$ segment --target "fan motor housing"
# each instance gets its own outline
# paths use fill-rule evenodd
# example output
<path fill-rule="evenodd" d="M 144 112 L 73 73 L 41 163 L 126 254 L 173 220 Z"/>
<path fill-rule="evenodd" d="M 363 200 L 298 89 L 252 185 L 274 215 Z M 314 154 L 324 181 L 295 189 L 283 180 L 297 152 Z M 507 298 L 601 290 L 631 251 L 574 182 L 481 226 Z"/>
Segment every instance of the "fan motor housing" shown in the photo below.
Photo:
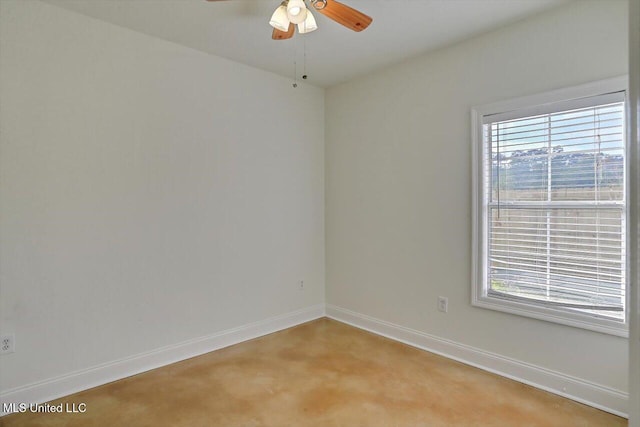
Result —
<path fill-rule="evenodd" d="M 327 0 L 311 0 L 311 4 L 313 8 L 317 10 L 321 10 L 325 8 L 327 4 Z"/>

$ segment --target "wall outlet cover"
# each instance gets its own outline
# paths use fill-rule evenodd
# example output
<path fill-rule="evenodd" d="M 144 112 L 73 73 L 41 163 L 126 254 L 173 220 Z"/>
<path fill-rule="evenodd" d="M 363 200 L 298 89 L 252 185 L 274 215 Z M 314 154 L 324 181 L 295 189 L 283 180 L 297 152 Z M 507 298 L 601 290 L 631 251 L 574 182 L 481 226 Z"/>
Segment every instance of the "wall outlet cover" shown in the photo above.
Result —
<path fill-rule="evenodd" d="M 6 354 L 13 353 L 15 350 L 15 338 L 13 334 L 3 334 L 0 338 L 0 354 Z"/>
<path fill-rule="evenodd" d="M 438 310 L 442 312 L 447 313 L 448 309 L 448 298 L 444 297 L 438 297 Z"/>

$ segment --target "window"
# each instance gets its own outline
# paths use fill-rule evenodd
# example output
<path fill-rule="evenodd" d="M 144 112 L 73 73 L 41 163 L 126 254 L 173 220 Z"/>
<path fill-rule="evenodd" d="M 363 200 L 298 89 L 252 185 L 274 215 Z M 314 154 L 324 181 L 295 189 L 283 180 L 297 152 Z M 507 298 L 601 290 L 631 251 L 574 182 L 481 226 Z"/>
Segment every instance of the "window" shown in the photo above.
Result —
<path fill-rule="evenodd" d="M 627 334 L 626 309 L 626 244 L 627 224 L 625 105 L 626 78 L 619 78 L 473 109 L 474 161 L 474 238 L 473 305 L 504 311 L 623 336 Z"/>

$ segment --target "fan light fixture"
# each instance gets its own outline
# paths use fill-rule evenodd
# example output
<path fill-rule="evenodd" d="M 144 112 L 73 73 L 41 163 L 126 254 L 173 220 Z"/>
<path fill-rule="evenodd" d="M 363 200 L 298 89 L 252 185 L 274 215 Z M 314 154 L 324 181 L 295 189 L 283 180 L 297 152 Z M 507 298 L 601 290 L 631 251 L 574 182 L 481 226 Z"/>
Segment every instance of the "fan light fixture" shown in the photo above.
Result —
<path fill-rule="evenodd" d="M 311 12 L 306 6 L 304 0 L 284 0 L 274 12 L 269 22 L 271 26 L 282 32 L 288 32 L 290 24 L 297 24 L 299 34 L 305 34 L 314 31 L 318 28 L 315 18 Z"/>
<path fill-rule="evenodd" d="M 301 34 L 305 34 L 314 31 L 318 28 L 314 17 L 310 10 L 307 10 L 306 17 L 304 21 L 302 23 L 298 24 L 298 32 Z"/>
<path fill-rule="evenodd" d="M 275 11 L 272 16 L 270 21 L 270 25 L 279 30 L 287 33 L 290 23 L 288 16 L 287 9 L 284 1 Z"/>
<path fill-rule="evenodd" d="M 286 7 L 288 18 L 291 23 L 295 24 L 299 24 L 304 22 L 307 16 L 307 9 L 303 0 L 289 0 L 289 1 Z"/>

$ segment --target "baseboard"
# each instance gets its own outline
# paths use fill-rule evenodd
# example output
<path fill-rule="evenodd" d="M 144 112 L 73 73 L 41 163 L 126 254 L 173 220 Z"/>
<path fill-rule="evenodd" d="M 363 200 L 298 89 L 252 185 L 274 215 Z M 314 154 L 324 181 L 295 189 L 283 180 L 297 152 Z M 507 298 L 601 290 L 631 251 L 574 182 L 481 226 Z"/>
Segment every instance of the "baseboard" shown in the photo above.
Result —
<path fill-rule="evenodd" d="M 536 387 L 623 417 L 627 417 L 628 394 L 624 392 L 567 375 L 441 338 L 335 306 L 320 304 L 185 342 L 130 357 L 11 390 L 0 394 L 0 411 L 4 403 L 42 403 L 196 356 L 281 330 L 325 316 L 400 342 Z M 6 415 L 3 410 L 0 415 Z"/>
<path fill-rule="evenodd" d="M 515 380 L 588 405 L 622 417 L 628 418 L 628 393 L 597 384 L 554 371 L 441 338 L 332 305 L 326 305 L 326 312 L 327 317 L 412 346 Z"/>
<path fill-rule="evenodd" d="M 42 403 L 137 374 L 193 357 L 278 331 L 319 318 L 324 317 L 324 303 L 223 331 L 210 335 L 140 354 L 29 385 L 13 389 L 0 394 L 0 405 L 1 415 L 6 415 L 3 404 L 17 403 Z"/>

